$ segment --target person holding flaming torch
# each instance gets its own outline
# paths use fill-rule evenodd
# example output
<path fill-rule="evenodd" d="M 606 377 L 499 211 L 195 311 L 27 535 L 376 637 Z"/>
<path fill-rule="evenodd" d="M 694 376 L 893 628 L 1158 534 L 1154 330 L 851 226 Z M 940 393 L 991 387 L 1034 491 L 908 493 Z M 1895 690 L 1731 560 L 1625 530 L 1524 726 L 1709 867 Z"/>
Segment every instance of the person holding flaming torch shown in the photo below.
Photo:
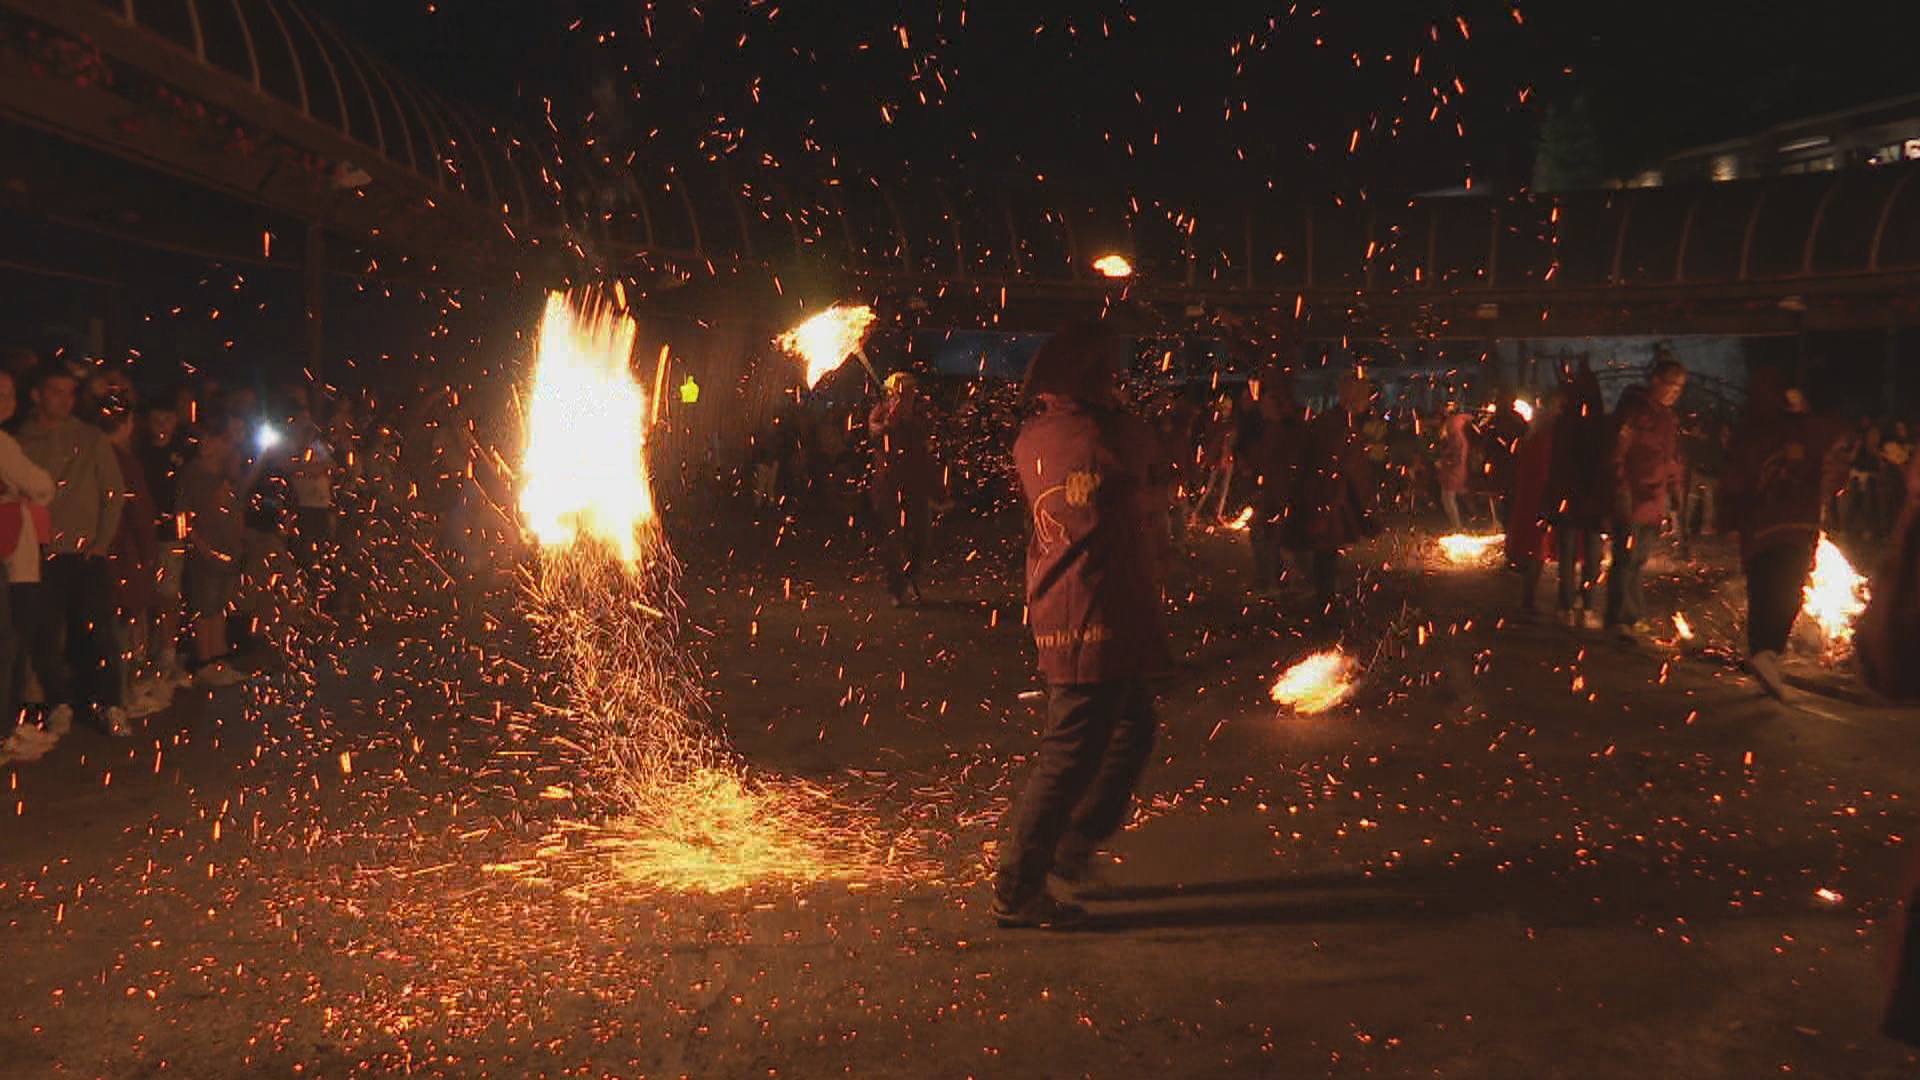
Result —
<path fill-rule="evenodd" d="M 1004 927 L 1064 927 L 1085 920 L 1085 910 L 1048 892 L 1049 873 L 1073 884 L 1087 881 L 1092 854 L 1125 822 L 1137 782 L 1151 754 L 1157 722 L 1149 681 L 1173 664 L 1163 619 L 1161 586 L 1167 554 L 1165 468 L 1151 425 L 1121 407 L 1116 386 L 1123 367 L 1122 341 L 1099 322 L 1062 327 L 1032 359 L 1023 388 L 1041 407 L 1021 428 L 1013 453 L 1032 518 L 1026 570 L 1028 615 L 1047 692 L 1045 731 L 1033 772 L 1008 816 L 1011 836 L 1000 851 L 994 881 L 993 916 Z"/>
<path fill-rule="evenodd" d="M 1849 448 L 1844 426 L 1810 411 L 1803 391 L 1790 385 L 1779 367 L 1756 370 L 1750 381 L 1745 412 L 1730 449 L 1729 464 L 1722 482 L 1721 527 L 1738 534 L 1748 602 L 1748 668 L 1767 693 L 1779 698 L 1787 692 L 1779 661 L 1801 607 L 1820 536 L 1824 506 L 1846 485 Z"/>

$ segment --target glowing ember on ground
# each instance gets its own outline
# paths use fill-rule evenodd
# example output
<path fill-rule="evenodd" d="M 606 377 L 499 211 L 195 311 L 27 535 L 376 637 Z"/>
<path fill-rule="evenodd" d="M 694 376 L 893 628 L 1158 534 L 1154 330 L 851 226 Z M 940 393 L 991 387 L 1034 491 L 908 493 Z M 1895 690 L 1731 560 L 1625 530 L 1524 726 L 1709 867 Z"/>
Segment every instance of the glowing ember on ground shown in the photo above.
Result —
<path fill-rule="evenodd" d="M 860 348 L 876 316 L 870 306 L 835 305 L 810 317 L 795 328 L 780 335 L 776 340 L 777 346 L 806 362 L 805 383 L 811 390 L 828 374 L 839 367 Z"/>
<path fill-rule="evenodd" d="M 1531 423 L 1536 415 L 1536 408 L 1533 403 L 1524 399 L 1519 399 L 1514 402 L 1514 410 L 1526 421 Z"/>
<path fill-rule="evenodd" d="M 1309 715 L 1327 711 L 1349 698 L 1355 688 L 1358 671 L 1357 662 L 1339 650 L 1335 649 L 1315 653 L 1293 665 L 1276 680 L 1269 693 L 1273 701 L 1299 714 Z"/>
<path fill-rule="evenodd" d="M 1830 658 L 1844 653 L 1851 646 L 1854 623 L 1865 610 L 1868 600 L 1868 581 L 1857 573 L 1837 546 L 1824 533 L 1820 538 L 1812 573 L 1803 593 L 1805 611 L 1821 630 Z"/>
<path fill-rule="evenodd" d="M 1254 514 L 1253 507 L 1246 507 L 1232 520 L 1224 523 L 1226 528 L 1235 531 L 1248 531 Z"/>
<path fill-rule="evenodd" d="M 1493 560 L 1495 547 L 1504 547 L 1504 534 L 1450 534 L 1437 539 L 1436 544 L 1444 558 L 1449 562 L 1459 565 L 1483 565 Z"/>
<path fill-rule="evenodd" d="M 1102 256 L 1092 262 L 1093 268 L 1102 275 L 1109 278 L 1128 278 L 1134 273 L 1132 263 L 1124 256 L 1116 253 Z"/>
<path fill-rule="evenodd" d="M 1684 614 L 1676 612 L 1673 617 L 1673 622 L 1680 641 L 1691 641 L 1695 635 L 1690 623 Z"/>
<path fill-rule="evenodd" d="M 655 517 L 644 455 L 645 393 L 632 377 L 633 320 L 602 299 L 577 303 L 556 293 L 547 306 L 529 415 L 520 506 L 542 549 L 526 590 L 529 616 L 564 680 L 584 762 L 580 795 L 607 818 L 592 824 L 566 823 L 528 865 L 542 866 L 549 858 L 587 863 L 586 874 L 603 882 L 699 891 L 725 891 L 761 881 L 805 881 L 861 875 L 861 830 L 826 825 L 824 792 L 752 778 L 710 726 L 696 670 L 678 644 L 677 566 Z"/>

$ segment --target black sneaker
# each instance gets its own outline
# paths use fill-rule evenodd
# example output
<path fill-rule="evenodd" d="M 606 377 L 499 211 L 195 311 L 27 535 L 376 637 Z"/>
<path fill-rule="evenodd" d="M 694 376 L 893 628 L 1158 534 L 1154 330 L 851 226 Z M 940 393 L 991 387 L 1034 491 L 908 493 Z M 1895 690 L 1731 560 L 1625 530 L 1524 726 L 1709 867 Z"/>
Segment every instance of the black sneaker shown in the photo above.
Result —
<path fill-rule="evenodd" d="M 1016 907 L 1010 907 L 997 897 L 992 906 L 992 914 L 1001 928 L 1030 928 L 1067 929 L 1083 925 L 1089 917 L 1086 909 L 1076 904 L 1061 901 L 1043 890 L 1027 902 Z"/>

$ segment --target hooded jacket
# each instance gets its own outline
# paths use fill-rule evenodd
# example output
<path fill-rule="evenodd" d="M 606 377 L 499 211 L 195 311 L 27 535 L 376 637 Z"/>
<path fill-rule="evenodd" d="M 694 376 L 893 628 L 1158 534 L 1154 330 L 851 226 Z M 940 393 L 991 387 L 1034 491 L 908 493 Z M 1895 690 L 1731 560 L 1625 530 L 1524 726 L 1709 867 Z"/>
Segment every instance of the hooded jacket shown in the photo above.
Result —
<path fill-rule="evenodd" d="M 1657 525 L 1664 521 L 1681 484 L 1683 468 L 1679 453 L 1679 420 L 1672 408 L 1655 403 L 1647 386 L 1630 387 L 1617 403 L 1612 424 L 1614 440 L 1610 455 L 1613 505 L 1627 516 L 1621 524 Z"/>
<path fill-rule="evenodd" d="M 1773 547 L 1792 544 L 1812 549 L 1818 539 L 1825 502 L 1846 485 L 1849 446 L 1845 426 L 1832 419 L 1807 413 L 1790 413 L 1786 406 L 1787 379 L 1775 368 L 1755 371 L 1749 385 L 1745 412 L 1730 446 L 1718 502 L 1721 528 L 1738 533 L 1743 561 Z"/>
<path fill-rule="evenodd" d="M 1040 672 L 1049 684 L 1075 684 L 1150 677 L 1165 672 L 1172 663 L 1162 611 L 1162 550 L 1167 510 L 1162 461 L 1151 425 L 1126 412 L 1060 395 L 1041 394 L 1041 412 L 1027 420 L 1015 442 L 1014 456 L 1033 521 L 1026 564 L 1028 621 L 1037 644 Z"/>

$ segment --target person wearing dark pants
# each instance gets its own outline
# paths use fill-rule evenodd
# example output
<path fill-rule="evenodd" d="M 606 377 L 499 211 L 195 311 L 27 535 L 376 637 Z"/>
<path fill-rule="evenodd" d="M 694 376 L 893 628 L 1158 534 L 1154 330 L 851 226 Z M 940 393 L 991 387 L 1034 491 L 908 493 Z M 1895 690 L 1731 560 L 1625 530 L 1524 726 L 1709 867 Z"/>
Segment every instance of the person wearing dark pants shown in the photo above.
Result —
<path fill-rule="evenodd" d="M 1658 525 L 1632 524 L 1616 527 L 1611 536 L 1611 560 L 1609 565 L 1607 622 L 1619 630 L 1644 629 L 1648 621 L 1644 582 L 1645 567 L 1661 532 Z"/>
<path fill-rule="evenodd" d="M 1337 615 L 1336 594 L 1339 582 L 1342 550 L 1379 532 L 1373 513 L 1377 490 L 1360 425 L 1372 408 L 1376 392 L 1372 383 L 1355 372 L 1339 382 L 1339 406 L 1313 419 L 1307 429 L 1298 493 L 1290 519 L 1289 547 L 1309 553 L 1317 618 L 1334 619 Z"/>
<path fill-rule="evenodd" d="M 1811 413 L 1802 391 L 1789 385 L 1779 368 L 1763 368 L 1751 375 L 1745 414 L 1730 446 L 1720 499 L 1722 529 L 1739 534 L 1748 605 L 1748 669 L 1764 691 L 1778 698 L 1787 694 L 1780 661 L 1802 602 L 1820 536 L 1824 509 L 1846 482 L 1850 448 L 1843 423 Z"/>
<path fill-rule="evenodd" d="M 58 487 L 48 507 L 50 533 L 43 543 L 47 557 L 41 585 L 54 633 L 40 633 L 29 645 L 50 708 L 94 706 L 93 718 L 111 734 L 131 734 L 118 680 L 120 653 L 115 634 L 115 599 L 108 559 L 126 505 L 127 489 L 115 451 L 100 428 L 74 417 L 77 380 L 68 369 L 56 366 L 42 371 L 31 392 L 34 410 L 16 437 L 25 455 L 55 480 Z M 64 640 L 63 647 L 44 639 Z"/>
<path fill-rule="evenodd" d="M 889 593 L 895 607 L 920 598 L 918 579 L 930 533 L 933 503 L 937 500 L 941 485 L 939 467 L 934 459 L 924 405 L 912 375 L 898 371 L 886 379 L 886 396 L 870 413 L 869 426 L 873 458 L 867 485 L 881 533 L 880 552 Z"/>
<path fill-rule="evenodd" d="M 1154 746 L 1156 721 L 1151 691 L 1138 682 L 1117 680 L 1100 683 L 1049 687 L 1046 729 L 1033 774 L 1012 813 L 1012 848 L 997 870 L 996 894 L 1020 897 L 1043 893 L 1050 870 L 1070 880 L 1082 877 L 1095 850 L 1120 830 L 1130 809 L 1133 794 Z"/>
<path fill-rule="evenodd" d="M 1085 920 L 1085 908 L 1056 898 L 1047 887 L 1050 873 L 1071 883 L 1087 881 L 1093 850 L 1122 826 L 1153 743 L 1155 716 L 1146 684 L 1172 666 L 1162 614 L 1162 584 L 1170 545 L 1165 528 L 1169 470 L 1150 425 L 1120 407 L 1115 384 L 1124 364 L 1121 339 L 1101 323 L 1069 324 L 1049 340 L 1032 359 L 1023 390 L 1042 406 L 1022 427 L 1013 449 L 1032 523 L 1026 566 L 1027 611 L 1049 700 L 1047 727 L 1033 772 L 1007 820 L 1010 835 L 998 855 L 992 913 L 1002 927 L 1066 927 Z"/>

